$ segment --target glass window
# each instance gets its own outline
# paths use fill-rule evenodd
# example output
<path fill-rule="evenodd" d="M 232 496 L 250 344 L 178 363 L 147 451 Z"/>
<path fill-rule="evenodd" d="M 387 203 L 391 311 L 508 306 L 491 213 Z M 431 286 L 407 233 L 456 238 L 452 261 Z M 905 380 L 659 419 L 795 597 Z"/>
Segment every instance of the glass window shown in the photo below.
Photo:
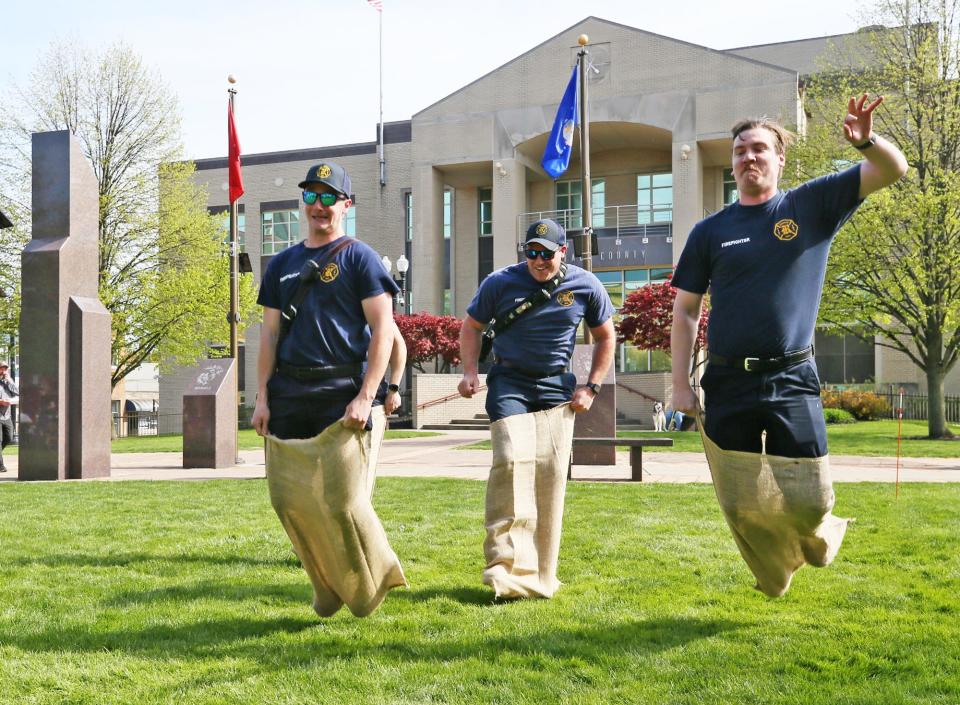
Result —
<path fill-rule="evenodd" d="M 268 255 L 277 253 L 300 241 L 299 226 L 299 210 L 294 209 L 267 211 L 261 212 L 262 242 L 262 254 Z"/>
<path fill-rule="evenodd" d="M 604 286 L 610 298 L 613 305 L 616 309 L 620 309 L 623 304 L 623 272 L 620 270 L 616 271 L 595 272 L 595 274 Z"/>
<path fill-rule="evenodd" d="M 739 196 L 737 186 L 734 178 L 732 169 L 728 168 L 723 170 L 723 175 L 722 179 L 723 185 L 723 207 L 731 204 L 737 200 Z"/>
<path fill-rule="evenodd" d="M 245 212 L 238 212 L 237 221 L 237 239 L 239 252 L 245 252 Z M 222 226 L 224 233 L 224 243 L 229 244 L 230 235 L 229 228 L 229 223 L 230 219 L 229 210 L 223 214 Z"/>
<path fill-rule="evenodd" d="M 443 298 L 443 306 L 442 315 L 451 315 L 452 311 L 451 298 L 451 290 L 448 288 L 444 289 Z"/>
<path fill-rule="evenodd" d="M 343 223 L 344 231 L 345 235 L 356 238 L 356 206 L 351 206 L 346 212 Z"/>
<path fill-rule="evenodd" d="M 649 270 L 651 283 L 661 283 L 669 281 L 672 277 L 673 272 L 672 268 L 656 268 Z"/>
<path fill-rule="evenodd" d="M 478 227 L 480 236 L 487 236 L 492 235 L 492 211 L 493 207 L 492 196 L 492 189 L 481 187 L 478 191 L 479 210 L 478 215 Z"/>
<path fill-rule="evenodd" d="M 582 228 L 582 185 L 580 180 L 556 181 L 556 210 L 561 211 L 557 219 L 565 228 L 572 229 Z M 592 179 L 591 196 L 591 206 L 593 227 L 605 227 L 605 179 Z"/>
<path fill-rule="evenodd" d="M 413 193 L 408 191 L 404 193 L 404 199 L 405 237 L 408 242 L 412 241 L 413 237 L 414 223 L 413 216 Z"/>
<path fill-rule="evenodd" d="M 645 224 L 663 222 L 672 222 L 672 207 L 673 203 L 672 180 L 672 173 L 659 173 L 655 174 L 642 174 L 637 176 L 637 215 L 639 224 Z"/>
<path fill-rule="evenodd" d="M 625 284 L 625 291 L 626 295 L 635 290 L 650 283 L 650 270 L 646 269 L 638 269 L 636 270 L 628 270 L 624 272 Z"/>
<path fill-rule="evenodd" d="M 452 222 L 453 216 L 452 212 L 453 206 L 453 192 L 450 190 L 445 190 L 443 194 L 443 235 L 445 239 L 449 239 L 451 237 L 452 229 Z"/>

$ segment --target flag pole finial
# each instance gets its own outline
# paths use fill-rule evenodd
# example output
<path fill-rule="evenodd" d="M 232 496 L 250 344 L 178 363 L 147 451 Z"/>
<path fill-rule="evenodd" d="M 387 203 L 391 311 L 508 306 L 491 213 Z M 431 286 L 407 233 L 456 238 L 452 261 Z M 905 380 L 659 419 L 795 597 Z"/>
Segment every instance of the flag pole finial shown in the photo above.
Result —
<path fill-rule="evenodd" d="M 236 84 L 236 78 L 233 74 L 229 74 L 227 78 L 229 84 Z"/>
<path fill-rule="evenodd" d="M 581 34 L 578 38 L 578 44 L 581 46 L 585 46 L 587 45 L 589 41 L 589 37 L 585 34 Z"/>

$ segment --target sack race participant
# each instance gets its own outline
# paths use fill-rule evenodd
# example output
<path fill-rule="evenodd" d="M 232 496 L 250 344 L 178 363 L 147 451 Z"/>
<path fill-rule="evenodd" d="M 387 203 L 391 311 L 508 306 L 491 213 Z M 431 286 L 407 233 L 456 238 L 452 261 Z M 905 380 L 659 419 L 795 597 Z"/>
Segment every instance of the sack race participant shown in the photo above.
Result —
<path fill-rule="evenodd" d="M 690 381 L 690 364 L 704 294 L 710 289 L 711 310 L 707 334 L 708 364 L 701 382 L 705 395 L 704 414 L 699 424 L 719 501 L 742 554 L 757 579 L 759 589 L 772 597 L 785 593 L 796 570 L 805 563 L 823 567 L 835 558 L 849 521 L 831 515 L 834 498 L 830 476 L 826 432 L 812 342 L 829 250 L 835 234 L 869 194 L 893 183 L 906 172 L 906 160 L 895 146 L 872 133 L 872 114 L 883 98 L 867 103 L 867 96 L 850 100 L 843 128 L 846 139 L 867 159 L 836 174 L 816 178 L 786 193 L 778 188 L 791 135 L 778 124 L 765 118 L 743 120 L 734 126 L 732 165 L 740 199 L 697 224 L 690 233 L 671 282 L 677 289 L 671 338 L 674 408 L 691 414 L 699 407 Z"/>
<path fill-rule="evenodd" d="M 405 362 L 405 349 L 392 317 L 392 296 L 399 290 L 372 248 L 343 234 L 343 217 L 352 203 L 350 178 L 340 165 L 328 162 L 312 166 L 301 184 L 308 234 L 306 240 L 272 257 L 263 276 L 258 302 L 264 307 L 258 358 L 258 394 L 252 425 L 266 440 L 266 468 L 271 501 L 315 589 L 314 610 L 321 616 L 331 616 L 345 603 L 356 616 L 366 616 L 378 607 L 391 587 L 406 585 L 404 574 L 370 502 L 386 416 L 399 406 L 399 382 Z M 382 382 L 389 362 L 390 384 Z"/>
<path fill-rule="evenodd" d="M 478 364 L 491 349 L 495 360 L 487 376 L 486 410 L 490 418 L 494 457 L 487 493 L 484 580 L 500 598 L 551 597 L 560 584 L 556 576 L 567 468 L 572 443 L 574 414 L 589 410 L 612 361 L 615 343 L 611 303 L 603 286 L 593 274 L 562 260 L 567 250 L 565 229 L 551 219 L 535 222 L 527 231 L 525 247 L 526 261 L 494 272 L 484 280 L 468 307 L 460 338 L 464 374 L 457 389 L 467 399 L 479 391 Z M 577 387 L 575 375 L 566 371 L 574 348 L 577 327 L 583 319 L 596 340 L 587 384 Z"/>

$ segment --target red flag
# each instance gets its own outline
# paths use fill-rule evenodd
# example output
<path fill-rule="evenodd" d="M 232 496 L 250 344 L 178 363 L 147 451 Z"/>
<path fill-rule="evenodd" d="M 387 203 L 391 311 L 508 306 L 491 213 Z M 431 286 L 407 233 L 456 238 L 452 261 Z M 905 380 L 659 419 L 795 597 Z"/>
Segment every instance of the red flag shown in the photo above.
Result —
<path fill-rule="evenodd" d="M 242 177 L 240 157 L 241 151 L 234 121 L 232 102 L 228 102 L 228 155 L 229 177 L 229 200 L 231 204 L 238 199 L 244 192 Z"/>
<path fill-rule="evenodd" d="M 382 0 L 367 0 L 368 4 L 379 12 L 382 12 Z"/>

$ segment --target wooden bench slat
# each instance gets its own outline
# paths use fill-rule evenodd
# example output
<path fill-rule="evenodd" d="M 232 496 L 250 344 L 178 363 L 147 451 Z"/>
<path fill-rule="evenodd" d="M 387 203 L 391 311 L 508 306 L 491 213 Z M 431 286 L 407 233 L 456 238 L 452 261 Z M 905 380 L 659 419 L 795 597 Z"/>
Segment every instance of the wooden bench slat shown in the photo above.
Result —
<path fill-rule="evenodd" d="M 596 438 L 580 437 L 573 439 L 573 445 L 580 445 L 627 446 L 630 450 L 631 480 L 641 482 L 643 478 L 642 471 L 642 447 L 672 447 L 674 443 L 672 438 L 622 438 L 600 437 Z M 572 470 L 573 458 L 571 453 L 568 469 L 568 480 L 572 480 Z"/>

